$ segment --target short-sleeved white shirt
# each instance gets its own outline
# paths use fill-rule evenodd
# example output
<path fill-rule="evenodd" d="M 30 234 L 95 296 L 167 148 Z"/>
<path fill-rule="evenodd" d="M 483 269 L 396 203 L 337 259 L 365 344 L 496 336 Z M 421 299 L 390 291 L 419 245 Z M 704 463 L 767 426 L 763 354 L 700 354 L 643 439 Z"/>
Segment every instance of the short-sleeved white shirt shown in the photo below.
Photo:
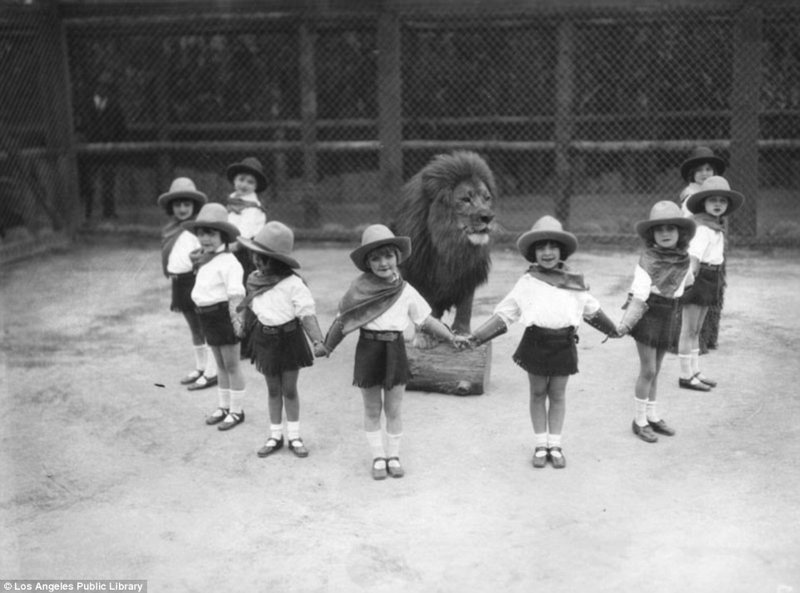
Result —
<path fill-rule="evenodd" d="M 572 290 L 554 287 L 525 273 L 495 308 L 494 313 L 500 316 L 507 326 L 519 320 L 527 327 L 533 325 L 549 329 L 560 329 L 571 326 L 578 326 L 584 316 L 591 317 L 600 309 L 600 303 L 586 290 Z"/>
<path fill-rule="evenodd" d="M 698 223 L 695 235 L 689 243 L 688 251 L 689 255 L 695 257 L 702 263 L 713 265 L 718 265 L 723 263 L 724 259 L 724 233 L 710 228 L 709 227 Z"/>
<path fill-rule="evenodd" d="M 634 276 L 630 291 L 633 297 L 646 302 L 651 293 L 661 295 L 657 287 L 653 285 L 651 277 L 638 263 L 635 269 Z M 683 295 L 687 279 L 692 273 L 688 270 L 674 294 L 669 298 L 678 298 Z"/>
<path fill-rule="evenodd" d="M 255 193 L 250 193 L 239 197 L 244 201 L 252 203 L 254 207 L 245 207 L 241 213 L 229 212 L 227 221 L 237 227 L 241 236 L 251 239 L 256 235 L 267 222 L 266 216 Z M 231 194 L 232 198 L 236 194 Z"/>
<path fill-rule="evenodd" d="M 189 254 L 193 251 L 201 247 L 200 243 L 195 234 L 184 230 L 178 237 L 168 257 L 167 270 L 167 274 L 182 274 L 191 272 L 193 269 L 193 263 L 190 258 Z"/>
<path fill-rule="evenodd" d="M 300 277 L 292 275 L 283 279 L 271 289 L 255 297 L 250 303 L 250 307 L 258 319 L 263 325 L 270 326 L 282 325 L 294 319 L 316 314 L 314 301 L 310 290 Z"/>
<path fill-rule="evenodd" d="M 245 289 L 243 283 L 243 268 L 234 255 L 228 251 L 220 254 L 199 268 L 191 295 L 194 302 L 197 306 L 207 306 L 227 301 L 232 297 L 245 295 Z M 225 250 L 224 245 L 218 249 Z"/>
<path fill-rule="evenodd" d="M 408 327 L 409 319 L 418 327 L 431 314 L 432 309 L 422 296 L 408 282 L 404 282 L 404 286 L 400 296 L 390 308 L 376 318 L 364 325 L 364 329 L 375 331 L 403 331 Z"/>

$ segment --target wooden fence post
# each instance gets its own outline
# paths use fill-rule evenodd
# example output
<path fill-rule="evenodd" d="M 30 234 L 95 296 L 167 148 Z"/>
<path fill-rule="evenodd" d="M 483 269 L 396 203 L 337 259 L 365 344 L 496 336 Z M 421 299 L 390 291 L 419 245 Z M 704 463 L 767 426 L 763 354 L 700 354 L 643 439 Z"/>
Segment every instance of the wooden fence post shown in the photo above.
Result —
<path fill-rule="evenodd" d="M 169 100 L 167 88 L 167 74 L 166 69 L 168 62 L 165 55 L 164 39 L 159 38 L 159 53 L 156 53 L 158 63 L 154 64 L 155 74 L 155 113 L 158 142 L 169 142 L 170 136 L 167 127 L 169 120 L 168 114 L 169 106 Z M 170 185 L 173 172 L 172 158 L 169 152 L 159 151 L 157 158 L 157 167 L 156 180 L 158 192 L 165 192 Z"/>
<path fill-rule="evenodd" d="M 403 137 L 402 114 L 401 39 L 399 18 L 396 13 L 386 10 L 379 15 L 377 36 L 378 54 L 378 135 L 380 147 L 379 159 L 380 179 L 380 208 L 382 220 L 388 221 L 403 180 L 403 162 L 402 141 Z"/>
<path fill-rule="evenodd" d="M 556 77 L 555 150 L 555 164 L 556 186 L 555 215 L 565 226 L 569 227 L 569 222 L 572 191 L 572 177 L 569 148 L 573 133 L 573 126 L 572 107 L 574 91 L 574 66 L 573 62 L 575 39 L 575 30 L 574 23 L 568 17 L 560 23 L 558 34 L 558 55 L 556 71 Z"/>
<path fill-rule="evenodd" d="M 761 78 L 762 10 L 756 3 L 745 3 L 734 21 L 731 111 L 730 180 L 732 189 L 743 193 L 746 199 L 742 208 L 733 216 L 732 233 L 747 236 L 755 236 L 757 231 L 757 197 L 759 185 L 759 149 L 760 127 L 759 122 Z"/>
<path fill-rule="evenodd" d="M 316 33 L 313 29 L 313 25 L 304 20 L 300 25 L 299 32 L 300 55 L 299 59 L 301 104 L 301 133 L 303 149 L 303 192 L 302 196 L 304 227 L 309 228 L 318 228 L 321 224 L 321 214 L 316 187 L 318 172 L 316 137 L 317 125 L 317 98 L 316 79 L 314 61 Z"/>

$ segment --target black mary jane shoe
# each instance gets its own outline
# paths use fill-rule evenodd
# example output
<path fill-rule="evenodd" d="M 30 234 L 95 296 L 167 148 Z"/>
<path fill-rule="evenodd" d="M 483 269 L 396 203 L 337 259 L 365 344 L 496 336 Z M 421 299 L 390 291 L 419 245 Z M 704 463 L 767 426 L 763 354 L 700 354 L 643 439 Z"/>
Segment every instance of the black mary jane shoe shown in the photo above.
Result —
<path fill-rule="evenodd" d="M 662 419 L 656 421 L 648 420 L 648 423 L 654 432 L 667 436 L 674 436 L 676 433 L 675 429 L 671 427 Z"/>
<path fill-rule="evenodd" d="M 372 470 L 371 468 L 372 479 L 377 480 L 383 480 L 387 477 L 388 473 L 387 468 L 387 462 L 386 458 L 382 457 L 378 457 L 373 460 Z"/>
<path fill-rule="evenodd" d="M 650 443 L 654 443 L 659 440 L 650 424 L 643 426 L 639 426 L 634 420 L 632 423 L 632 431 L 637 437 L 646 442 Z"/>
<path fill-rule="evenodd" d="M 398 457 L 389 457 L 386 464 L 387 468 L 388 475 L 394 478 L 401 478 L 405 475 L 405 471 L 401 464 Z M 392 461 L 397 462 L 392 466 Z"/>
<path fill-rule="evenodd" d="M 288 440 L 288 447 L 292 452 L 296 456 L 300 458 L 308 457 L 309 453 L 303 442 L 301 438 L 295 438 Z"/>
<path fill-rule="evenodd" d="M 272 437 L 268 438 L 266 442 L 257 452 L 258 457 L 264 458 L 281 449 L 284 445 L 284 440 L 282 436 L 278 439 Z"/>
<path fill-rule="evenodd" d="M 545 467 L 547 463 L 548 457 L 548 451 L 546 446 L 537 446 L 534 451 L 534 454 L 532 458 L 532 466 L 537 469 Z"/>
<path fill-rule="evenodd" d="M 681 388 L 705 392 L 711 391 L 711 387 L 699 380 L 696 375 L 688 379 L 679 378 L 679 387 Z"/>
<path fill-rule="evenodd" d="M 224 421 L 217 426 L 218 430 L 223 431 L 229 430 L 242 423 L 245 419 L 245 414 L 243 410 L 237 413 L 229 411 Z"/>
<path fill-rule="evenodd" d="M 698 372 L 695 376 L 700 382 L 708 386 L 709 387 L 713 388 L 717 386 L 717 382 L 711 379 L 704 377 L 699 373 Z"/>
<path fill-rule="evenodd" d="M 217 410 L 208 417 L 207 417 L 205 421 L 207 425 L 214 425 L 224 421 L 227 416 L 229 412 L 228 408 L 219 407 Z"/>
<path fill-rule="evenodd" d="M 566 460 L 561 448 L 562 447 L 550 447 L 548 452 L 551 463 L 554 469 L 562 469 L 566 467 Z M 554 450 L 559 455 L 553 455 Z"/>

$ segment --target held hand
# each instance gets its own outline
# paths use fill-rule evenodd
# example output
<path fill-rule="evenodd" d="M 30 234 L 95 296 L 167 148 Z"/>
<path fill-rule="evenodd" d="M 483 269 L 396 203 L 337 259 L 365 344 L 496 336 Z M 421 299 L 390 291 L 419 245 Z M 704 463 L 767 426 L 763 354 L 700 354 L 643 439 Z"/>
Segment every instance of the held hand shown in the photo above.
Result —
<path fill-rule="evenodd" d="M 240 339 L 244 337 L 244 325 L 242 317 L 238 315 L 234 315 L 231 319 L 232 324 L 235 336 Z"/>
<path fill-rule="evenodd" d="M 628 334 L 628 329 L 626 325 L 625 325 L 621 323 L 617 325 L 616 334 L 616 335 L 609 336 L 615 338 L 620 338 Z"/>
<path fill-rule="evenodd" d="M 455 334 L 451 341 L 452 345 L 458 350 L 471 349 L 472 347 L 468 336 L 461 335 Z"/>
<path fill-rule="evenodd" d="M 314 354 L 316 358 L 328 357 L 330 353 L 322 342 L 314 342 Z"/>

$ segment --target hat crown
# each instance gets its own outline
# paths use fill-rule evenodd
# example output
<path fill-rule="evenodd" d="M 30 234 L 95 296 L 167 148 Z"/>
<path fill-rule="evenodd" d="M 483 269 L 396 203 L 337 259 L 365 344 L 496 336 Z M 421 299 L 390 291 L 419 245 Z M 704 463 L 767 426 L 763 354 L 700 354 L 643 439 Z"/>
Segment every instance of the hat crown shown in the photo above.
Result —
<path fill-rule="evenodd" d="M 563 232 L 563 227 L 560 221 L 550 215 L 545 215 L 536 221 L 531 228 L 531 232 L 535 232 L 548 231 Z"/>
<path fill-rule="evenodd" d="M 253 242 L 265 248 L 270 251 L 283 255 L 288 255 L 292 253 L 294 242 L 294 233 L 289 227 L 282 223 L 277 221 L 268 221 L 262 228 L 253 238 Z"/>
<path fill-rule="evenodd" d="M 228 223 L 228 213 L 226 208 L 222 204 L 216 203 L 209 203 L 202 207 L 195 221 L 196 225 L 194 226 L 202 226 L 202 223 Z"/>
<path fill-rule="evenodd" d="M 389 239 L 395 238 L 394 234 L 387 226 L 380 224 L 374 224 L 365 228 L 362 234 L 361 245 L 362 247 L 372 243 Z"/>
<path fill-rule="evenodd" d="M 721 176 L 711 176 L 704 180 L 698 190 L 704 192 L 713 191 L 730 191 L 730 186 L 727 180 Z"/>
<path fill-rule="evenodd" d="M 648 221 L 652 222 L 662 220 L 681 218 L 683 217 L 680 207 L 676 203 L 666 200 L 655 203 L 651 208 Z"/>
<path fill-rule="evenodd" d="M 263 173 L 263 167 L 261 162 L 257 158 L 253 157 L 248 157 L 243 159 L 239 165 L 253 169 Z"/>
<path fill-rule="evenodd" d="M 692 152 L 686 160 L 696 160 L 712 158 L 718 158 L 716 154 L 708 147 L 704 146 L 697 146 Z"/>
<path fill-rule="evenodd" d="M 184 177 L 178 177 L 173 180 L 170 186 L 169 193 L 188 192 L 193 192 L 198 193 L 194 182 L 190 178 Z"/>

